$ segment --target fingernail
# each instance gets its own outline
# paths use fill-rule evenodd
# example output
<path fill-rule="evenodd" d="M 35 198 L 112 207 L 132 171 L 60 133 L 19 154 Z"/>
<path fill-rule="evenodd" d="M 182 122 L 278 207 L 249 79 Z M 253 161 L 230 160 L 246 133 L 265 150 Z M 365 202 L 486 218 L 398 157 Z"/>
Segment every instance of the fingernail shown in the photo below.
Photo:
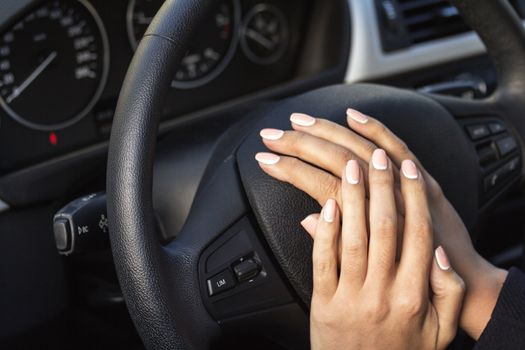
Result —
<path fill-rule="evenodd" d="M 369 120 L 367 116 L 356 110 L 352 109 L 348 108 L 350 109 L 347 109 L 347 116 L 354 120 L 355 121 L 361 124 L 366 124 L 368 121 Z"/>
<path fill-rule="evenodd" d="M 264 139 L 273 141 L 278 140 L 284 135 L 284 131 L 283 130 L 273 129 L 264 129 L 260 131 L 260 136 Z"/>
<path fill-rule="evenodd" d="M 336 203 L 334 199 L 328 199 L 323 209 L 323 217 L 326 222 L 331 223 L 334 221 L 336 212 Z"/>
<path fill-rule="evenodd" d="M 436 261 L 438 265 L 441 270 L 446 271 L 450 269 L 451 267 L 448 257 L 444 250 L 442 246 L 439 246 L 435 251 L 435 255 Z"/>
<path fill-rule="evenodd" d="M 415 164 L 412 160 L 404 160 L 401 165 L 401 169 L 405 177 L 409 179 L 417 179 L 419 175 L 417 168 Z"/>
<path fill-rule="evenodd" d="M 346 170 L 346 176 L 348 183 L 355 185 L 359 183 L 360 181 L 360 171 L 358 163 L 356 160 L 351 160 L 347 163 Z"/>
<path fill-rule="evenodd" d="M 372 163 L 373 167 L 377 170 L 386 170 L 388 167 L 388 160 L 385 151 L 381 149 L 376 149 L 373 153 L 372 159 Z"/>
<path fill-rule="evenodd" d="M 306 231 L 311 232 L 315 232 L 317 224 L 317 220 L 313 214 L 308 216 L 302 221 L 301 220 L 301 224 Z"/>
<path fill-rule="evenodd" d="M 279 162 L 280 158 L 279 156 L 272 153 L 261 152 L 256 154 L 255 158 L 258 162 L 263 164 L 266 165 L 273 165 Z"/>
<path fill-rule="evenodd" d="M 290 118 L 291 122 L 300 126 L 308 127 L 314 125 L 316 121 L 316 119 L 308 115 L 300 113 L 293 113 Z"/>

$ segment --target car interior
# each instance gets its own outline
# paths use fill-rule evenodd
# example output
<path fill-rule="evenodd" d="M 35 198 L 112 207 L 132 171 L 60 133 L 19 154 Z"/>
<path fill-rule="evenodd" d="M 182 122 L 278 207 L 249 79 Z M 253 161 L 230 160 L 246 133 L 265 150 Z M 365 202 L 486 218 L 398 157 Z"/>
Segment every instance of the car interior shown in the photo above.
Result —
<path fill-rule="evenodd" d="M 312 294 L 311 257 L 312 242 L 298 223 L 308 214 L 320 211 L 317 203 L 293 187 L 269 178 L 258 167 L 253 155 L 264 148 L 257 133 L 264 127 L 290 128 L 289 114 L 300 111 L 345 124 L 345 108 L 352 107 L 376 117 L 403 138 L 437 181 L 466 224 L 477 251 L 494 264 L 504 268 L 523 266 L 525 196 L 523 190 L 523 141 L 525 137 L 525 0 L 125 0 L 0 0 L 0 347 L 6 349 L 108 349 L 181 348 L 204 349 L 309 349 L 309 302 Z M 450 349 L 471 349 L 475 343 L 460 331 Z"/>

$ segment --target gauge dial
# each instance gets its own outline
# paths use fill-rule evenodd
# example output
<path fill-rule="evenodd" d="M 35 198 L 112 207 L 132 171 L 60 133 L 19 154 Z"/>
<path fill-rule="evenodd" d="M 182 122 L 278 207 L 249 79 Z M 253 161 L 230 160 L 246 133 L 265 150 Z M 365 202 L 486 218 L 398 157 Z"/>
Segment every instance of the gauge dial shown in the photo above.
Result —
<path fill-rule="evenodd" d="M 107 36 L 100 18 L 90 4 L 83 0 L 72 1 L 64 0 L 47 1 L 47 3 L 27 15 L 0 36 L 0 105 L 12 118 L 29 128 L 48 131 L 60 129 L 69 126 L 83 118 L 92 108 L 102 93 L 107 77 L 109 66 L 109 57 Z"/>
<path fill-rule="evenodd" d="M 227 0 L 219 2 L 215 9 L 203 23 L 193 39 L 189 49 L 181 63 L 181 67 L 177 71 L 172 86 L 178 88 L 193 88 L 201 86 L 209 82 L 221 74 L 233 57 L 238 40 L 236 33 L 240 20 L 240 6 L 238 0 Z M 153 18 L 164 2 L 163 0 L 130 0 L 128 8 L 128 34 L 132 47 L 136 48 L 139 42 Z"/>
<path fill-rule="evenodd" d="M 288 23 L 284 14 L 275 6 L 264 4 L 258 4 L 246 15 L 241 32 L 241 46 L 246 56 L 252 61 L 257 64 L 268 65 L 277 62 L 285 53 L 289 43 L 289 38 Z"/>

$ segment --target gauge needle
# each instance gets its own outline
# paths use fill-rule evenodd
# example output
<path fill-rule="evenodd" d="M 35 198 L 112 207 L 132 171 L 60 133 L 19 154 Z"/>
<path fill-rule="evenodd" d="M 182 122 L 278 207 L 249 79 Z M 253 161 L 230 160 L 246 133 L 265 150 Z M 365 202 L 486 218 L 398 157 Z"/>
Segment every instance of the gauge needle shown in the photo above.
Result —
<path fill-rule="evenodd" d="M 57 52 L 53 51 L 38 67 L 34 70 L 22 84 L 16 87 L 13 91 L 11 95 L 6 98 L 6 102 L 9 104 L 23 93 L 30 85 L 33 81 L 37 79 L 54 60 L 57 56 Z"/>
<path fill-rule="evenodd" d="M 252 39 L 264 47 L 269 50 L 273 50 L 275 45 L 274 43 L 256 31 L 252 29 L 248 29 L 246 33 L 248 37 Z"/>

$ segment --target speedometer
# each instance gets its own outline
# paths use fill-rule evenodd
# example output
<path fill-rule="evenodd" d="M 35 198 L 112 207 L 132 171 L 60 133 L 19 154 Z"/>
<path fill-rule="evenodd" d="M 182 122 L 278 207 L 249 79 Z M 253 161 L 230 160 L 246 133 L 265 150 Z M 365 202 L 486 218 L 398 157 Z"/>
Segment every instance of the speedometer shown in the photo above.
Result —
<path fill-rule="evenodd" d="M 193 88 L 201 86 L 211 81 L 224 71 L 234 55 L 238 39 L 237 32 L 241 15 L 239 0 L 224 0 L 219 2 L 210 15 L 205 20 L 193 38 L 188 51 L 182 61 L 172 83 L 172 87 L 183 88 Z M 130 0 L 128 8 L 128 34 L 132 47 L 136 48 L 139 42 L 153 18 L 165 0 Z"/>
<path fill-rule="evenodd" d="M 101 95 L 108 74 L 109 64 L 108 39 L 102 23 L 92 6 L 85 0 L 56 0 L 46 2 L 34 11 L 29 13 L 0 36 L 0 105 L 11 117 L 29 128 L 48 131 L 60 129 L 71 125 L 87 115 Z"/>

